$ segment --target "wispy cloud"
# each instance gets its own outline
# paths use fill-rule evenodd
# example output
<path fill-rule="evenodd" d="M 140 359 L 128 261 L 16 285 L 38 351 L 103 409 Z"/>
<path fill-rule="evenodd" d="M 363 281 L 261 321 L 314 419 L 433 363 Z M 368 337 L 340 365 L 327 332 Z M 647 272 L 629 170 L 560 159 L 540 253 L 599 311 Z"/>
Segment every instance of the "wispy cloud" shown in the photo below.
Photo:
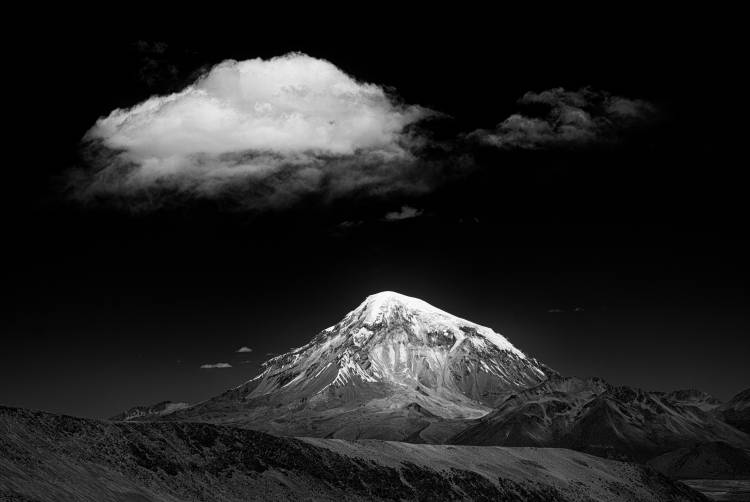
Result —
<path fill-rule="evenodd" d="M 361 225 L 365 222 L 362 220 L 357 220 L 353 221 L 349 220 L 345 220 L 345 221 L 340 222 L 337 226 L 342 229 L 350 229 Z"/>
<path fill-rule="evenodd" d="M 626 98 L 612 95 L 606 92 L 585 88 L 575 91 L 568 91 L 562 88 L 554 88 L 537 93 L 528 91 L 518 102 L 522 107 L 539 109 L 542 113 L 518 113 L 510 116 L 498 124 L 495 129 L 474 131 L 470 137 L 490 145 L 505 149 L 536 149 L 554 147 L 575 147 L 606 143 L 617 143 L 625 132 L 655 117 L 656 107 L 645 100 Z"/>
<path fill-rule="evenodd" d="M 420 209 L 405 205 L 401 207 L 400 211 L 389 212 L 385 214 L 384 219 L 388 221 L 394 221 L 401 220 L 418 217 L 424 212 Z"/>
<path fill-rule="evenodd" d="M 248 353 L 253 351 L 253 349 L 249 347 L 245 346 L 243 346 L 236 350 L 237 353 Z"/>
<path fill-rule="evenodd" d="M 414 193 L 426 190 L 423 179 L 414 173 L 415 155 L 413 151 L 419 141 L 408 127 L 433 113 L 422 107 L 403 104 L 378 85 L 357 81 L 330 62 L 295 52 L 278 58 L 221 62 L 185 89 L 167 96 L 155 96 L 129 109 L 117 109 L 98 120 L 85 136 L 87 164 L 69 174 L 73 196 L 84 201 L 98 200 L 119 201 L 127 206 L 148 208 L 184 198 L 229 198 L 248 208 L 280 207 L 313 193 L 327 199 L 357 193 Z"/>
<path fill-rule="evenodd" d="M 221 363 L 205 364 L 200 365 L 200 369 L 222 369 L 231 368 L 232 366 L 231 364 L 223 362 L 219 362 Z"/>
<path fill-rule="evenodd" d="M 549 313 L 562 313 L 567 312 L 569 311 L 564 309 L 558 308 L 553 308 L 546 311 Z M 580 307 L 575 307 L 570 310 L 570 311 L 578 313 L 580 312 L 584 312 L 585 308 L 578 306 Z"/>

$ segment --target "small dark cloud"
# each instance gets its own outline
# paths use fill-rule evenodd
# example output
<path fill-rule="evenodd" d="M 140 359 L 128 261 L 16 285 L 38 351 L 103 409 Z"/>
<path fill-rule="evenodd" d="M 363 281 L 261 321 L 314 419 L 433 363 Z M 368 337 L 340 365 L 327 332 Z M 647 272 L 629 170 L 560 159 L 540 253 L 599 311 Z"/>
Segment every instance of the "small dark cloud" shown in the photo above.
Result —
<path fill-rule="evenodd" d="M 338 227 L 342 229 L 348 229 L 352 228 L 357 227 L 365 223 L 361 220 L 352 221 L 346 220 L 338 224 Z"/>
<path fill-rule="evenodd" d="M 556 313 L 575 312 L 583 312 L 585 308 L 581 307 L 574 307 L 573 309 L 569 310 L 558 308 L 553 308 L 548 310 L 547 312 L 550 313 Z"/>
<path fill-rule="evenodd" d="M 468 217 L 464 218 L 462 217 L 457 220 L 459 224 L 470 223 L 478 224 L 480 223 L 480 219 L 479 218 L 475 216 L 470 216 L 472 217 Z"/>
<path fill-rule="evenodd" d="M 508 117 L 491 130 L 479 130 L 471 133 L 470 137 L 483 143 L 505 149 L 536 149 L 560 147 L 577 147 L 598 144 L 611 144 L 619 142 L 626 132 L 653 119 L 657 115 L 655 106 L 644 100 L 614 96 L 606 92 L 585 88 L 574 91 L 568 91 L 563 88 L 554 88 L 537 93 L 528 91 L 518 102 L 522 107 L 532 109 L 527 113 L 517 113 Z"/>
<path fill-rule="evenodd" d="M 236 350 L 237 353 L 249 353 L 253 351 L 253 349 L 249 347 L 245 346 L 243 346 Z"/>
<path fill-rule="evenodd" d="M 220 363 L 204 364 L 200 365 L 200 369 L 222 369 L 231 368 L 232 366 L 231 364 L 223 362 L 218 362 Z"/>
<path fill-rule="evenodd" d="M 409 206 L 403 205 L 399 211 L 395 211 L 386 213 L 384 217 L 385 221 L 395 221 L 413 218 L 420 216 L 423 212 L 422 210 Z"/>

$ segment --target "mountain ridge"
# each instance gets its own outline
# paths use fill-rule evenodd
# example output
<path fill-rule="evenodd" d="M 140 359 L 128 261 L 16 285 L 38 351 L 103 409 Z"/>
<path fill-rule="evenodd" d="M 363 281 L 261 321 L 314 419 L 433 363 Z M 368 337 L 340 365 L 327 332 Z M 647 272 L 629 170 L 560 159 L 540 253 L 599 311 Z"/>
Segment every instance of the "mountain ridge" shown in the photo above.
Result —
<path fill-rule="evenodd" d="M 546 446 L 565 447 L 606 455 L 621 455 L 643 461 L 674 449 L 704 442 L 721 441 L 744 447 L 750 446 L 750 436 L 722 421 L 712 410 L 703 410 L 703 399 L 696 405 L 694 395 L 650 391 L 624 386 L 611 385 L 599 378 L 552 377 L 538 386 L 513 395 L 492 412 L 472 422 L 449 441 L 458 444 L 500 444 L 508 446 Z"/>

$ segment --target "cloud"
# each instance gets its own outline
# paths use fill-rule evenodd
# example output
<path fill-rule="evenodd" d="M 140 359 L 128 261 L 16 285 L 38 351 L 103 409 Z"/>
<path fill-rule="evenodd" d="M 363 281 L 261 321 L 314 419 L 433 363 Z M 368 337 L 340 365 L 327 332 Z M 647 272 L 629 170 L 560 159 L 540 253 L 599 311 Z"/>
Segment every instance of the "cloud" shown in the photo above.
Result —
<path fill-rule="evenodd" d="M 564 309 L 556 308 L 552 308 L 547 311 L 549 313 L 561 313 L 568 312 Z M 585 309 L 582 307 L 574 307 L 571 312 L 584 312 Z"/>
<path fill-rule="evenodd" d="M 350 229 L 361 225 L 365 222 L 362 220 L 347 220 L 340 222 L 337 226 L 342 229 Z"/>
<path fill-rule="evenodd" d="M 399 211 L 389 212 L 385 214 L 384 219 L 388 221 L 394 221 L 407 219 L 416 217 L 420 216 L 424 212 L 420 209 L 415 208 L 408 206 L 402 206 Z"/>
<path fill-rule="evenodd" d="M 505 119 L 492 130 L 477 130 L 469 136 L 483 143 L 505 149 L 537 149 L 555 147 L 575 147 L 618 142 L 626 132 L 653 119 L 656 114 L 656 107 L 647 101 L 614 96 L 606 92 L 585 88 L 575 91 L 567 91 L 562 88 L 554 88 L 538 93 L 528 92 L 518 101 L 520 105 L 542 111 L 536 114 L 514 114 Z"/>
<path fill-rule="evenodd" d="M 252 352 L 252 348 L 250 348 L 246 346 L 243 346 L 236 350 L 237 353 L 247 353 Z"/>
<path fill-rule="evenodd" d="M 205 364 L 201 365 L 199 369 L 223 369 L 230 368 L 233 366 L 232 365 L 228 363 L 220 362 L 221 363 Z"/>
<path fill-rule="evenodd" d="M 230 198 L 249 208 L 279 207 L 312 193 L 329 198 L 358 193 L 424 192 L 427 188 L 415 169 L 415 152 L 422 140 L 409 127 L 434 113 L 427 109 L 401 103 L 376 84 L 359 82 L 328 61 L 296 53 L 265 60 L 223 61 L 180 92 L 164 96 L 154 96 L 132 108 L 117 109 L 97 121 L 84 138 L 85 165 L 69 173 L 73 197 L 83 200 L 109 200 L 135 206 L 159 205 L 178 198 Z"/>

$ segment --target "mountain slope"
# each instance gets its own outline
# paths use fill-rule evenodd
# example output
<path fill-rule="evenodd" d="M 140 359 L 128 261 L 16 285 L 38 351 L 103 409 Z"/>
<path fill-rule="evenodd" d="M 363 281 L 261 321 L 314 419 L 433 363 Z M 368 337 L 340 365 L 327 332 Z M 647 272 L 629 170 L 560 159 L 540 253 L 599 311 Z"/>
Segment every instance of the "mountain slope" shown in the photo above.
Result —
<path fill-rule="evenodd" d="M 717 410 L 726 422 L 735 427 L 749 434 L 750 434 L 750 389 L 746 389 L 735 396 L 727 402 L 720 406 Z"/>
<path fill-rule="evenodd" d="M 567 450 L 553 450 L 415 445 L 380 441 L 350 442 L 337 440 L 280 438 L 253 431 L 205 424 L 157 422 L 146 423 L 102 422 L 0 406 L 0 500 L 46 502 L 67 500 L 99 502 L 213 501 L 290 500 L 521 500 L 533 502 L 614 501 L 704 501 L 703 495 L 648 468 L 632 464 L 606 460 Z"/>
<path fill-rule="evenodd" d="M 198 405 L 169 415 L 168 419 L 201 420 L 238 425 L 288 435 L 330 436 L 349 439 L 369 438 L 434 442 L 457 432 L 467 420 L 485 415 L 496 404 L 512 393 L 538 384 L 554 373 L 516 348 L 504 337 L 487 328 L 449 314 L 418 299 L 391 292 L 383 292 L 371 296 L 339 322 L 315 336 L 308 344 L 267 361 L 261 374 L 236 388 Z"/>
<path fill-rule="evenodd" d="M 511 446 L 554 446 L 574 448 L 593 453 L 622 455 L 641 460 L 681 447 L 708 441 L 724 441 L 742 447 L 750 446 L 750 437 L 718 419 L 714 414 L 682 396 L 609 385 L 601 379 L 587 379 L 553 377 L 536 387 L 518 393 L 509 398 L 491 413 L 473 422 L 449 441 L 458 444 L 491 444 Z"/>

